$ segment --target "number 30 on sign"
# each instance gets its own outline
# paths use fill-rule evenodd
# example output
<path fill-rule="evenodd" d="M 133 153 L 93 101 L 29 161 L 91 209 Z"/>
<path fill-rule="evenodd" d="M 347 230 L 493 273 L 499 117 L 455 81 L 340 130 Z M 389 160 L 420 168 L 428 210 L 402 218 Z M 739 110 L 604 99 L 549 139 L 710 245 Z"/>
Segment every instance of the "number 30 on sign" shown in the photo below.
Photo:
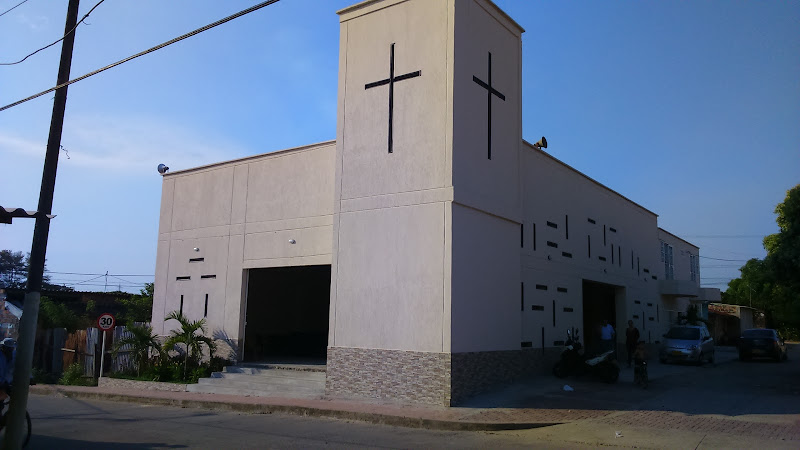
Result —
<path fill-rule="evenodd" d="M 112 314 L 108 313 L 104 313 L 99 317 L 97 322 L 100 329 L 104 331 L 112 329 L 115 325 L 115 318 Z"/>

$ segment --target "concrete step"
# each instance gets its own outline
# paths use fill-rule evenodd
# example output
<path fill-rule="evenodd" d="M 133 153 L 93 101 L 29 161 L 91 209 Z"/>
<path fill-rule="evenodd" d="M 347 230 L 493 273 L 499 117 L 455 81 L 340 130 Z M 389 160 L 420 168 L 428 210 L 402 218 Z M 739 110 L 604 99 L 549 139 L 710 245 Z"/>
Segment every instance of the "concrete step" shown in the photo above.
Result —
<path fill-rule="evenodd" d="M 256 374 L 265 371 L 274 370 L 278 370 L 296 372 L 326 373 L 326 365 L 318 364 L 243 364 L 245 365 L 229 366 L 223 367 L 223 372 L 230 373 L 241 373 Z"/>
<path fill-rule="evenodd" d="M 222 372 L 213 372 L 211 377 L 198 380 L 197 384 L 188 385 L 186 390 L 190 392 L 250 396 L 270 396 L 294 398 L 319 398 L 324 395 L 326 373 L 322 371 L 293 370 L 270 368 L 260 365 L 256 367 L 226 366 Z"/>
<path fill-rule="evenodd" d="M 229 387 L 225 386 L 193 384 L 187 386 L 187 391 L 191 392 L 212 394 L 245 396 L 262 397 L 304 398 L 321 398 L 324 393 L 324 387 L 320 389 L 301 389 L 296 387 L 291 389 L 282 389 L 275 387 L 268 389 L 261 388 L 257 389 L 251 389 L 236 387 Z"/>
<path fill-rule="evenodd" d="M 320 381 L 324 382 L 326 376 L 326 372 L 306 371 L 297 371 L 277 369 L 264 369 L 242 368 L 244 370 L 223 370 L 223 372 L 216 372 L 212 373 L 211 378 L 229 378 L 234 379 L 244 377 L 248 377 L 264 379 L 272 379 L 279 383 L 282 380 L 305 380 Z M 229 369 L 227 366 L 225 369 Z"/>
<path fill-rule="evenodd" d="M 292 378 L 288 377 L 268 377 L 254 376 L 242 374 L 228 374 L 223 377 L 215 377 L 205 378 L 198 380 L 198 384 L 208 384 L 237 386 L 245 384 L 256 386 L 281 386 L 284 388 L 290 388 L 294 386 L 303 387 L 314 387 L 325 386 L 325 378 L 317 379 Z"/>

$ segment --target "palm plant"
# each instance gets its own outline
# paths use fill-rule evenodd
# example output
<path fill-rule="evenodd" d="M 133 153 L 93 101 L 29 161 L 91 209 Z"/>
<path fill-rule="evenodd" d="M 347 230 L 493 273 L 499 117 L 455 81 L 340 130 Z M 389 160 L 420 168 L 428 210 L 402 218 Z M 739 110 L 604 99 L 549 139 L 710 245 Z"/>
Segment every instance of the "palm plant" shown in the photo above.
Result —
<path fill-rule="evenodd" d="M 186 371 L 188 364 L 190 358 L 194 359 L 196 355 L 201 355 L 203 344 L 207 347 L 211 356 L 216 348 L 215 341 L 205 335 L 206 330 L 205 326 L 206 320 L 191 321 L 178 311 L 172 311 L 164 320 L 176 320 L 180 323 L 180 328 L 172 331 L 170 336 L 166 341 L 164 345 L 164 349 L 170 349 L 182 343 L 185 347 L 184 380 L 186 377 Z M 196 334 L 199 330 L 200 334 Z"/>
<path fill-rule="evenodd" d="M 115 342 L 112 354 L 115 358 L 120 351 L 129 351 L 136 366 L 137 378 L 140 374 L 142 369 L 149 361 L 150 350 L 153 349 L 160 357 L 163 351 L 157 337 L 150 326 L 132 324 L 126 327 L 127 332 L 125 336 Z"/>

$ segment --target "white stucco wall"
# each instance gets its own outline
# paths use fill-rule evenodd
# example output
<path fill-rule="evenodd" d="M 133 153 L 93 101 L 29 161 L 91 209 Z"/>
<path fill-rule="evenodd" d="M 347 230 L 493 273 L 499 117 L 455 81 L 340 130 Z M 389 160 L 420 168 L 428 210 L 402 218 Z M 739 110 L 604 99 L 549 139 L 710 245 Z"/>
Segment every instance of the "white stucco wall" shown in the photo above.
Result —
<path fill-rule="evenodd" d="M 239 339 L 243 330 L 242 316 L 245 310 L 245 269 L 262 267 L 331 264 L 332 209 L 335 148 L 333 141 L 289 150 L 261 155 L 168 174 L 163 177 L 162 198 L 152 324 L 156 334 L 167 334 L 174 325 L 174 321 L 164 323 L 163 319 L 170 311 L 179 310 L 183 295 L 183 312 L 189 319 L 196 320 L 204 317 L 208 295 L 207 323 L 209 333 L 229 339 Z M 290 244 L 288 239 L 294 239 L 297 244 Z"/>
<path fill-rule="evenodd" d="M 336 174 L 337 180 L 334 204 L 333 255 L 329 346 L 439 352 L 449 347 L 448 313 L 449 253 L 447 241 L 449 204 L 452 200 L 451 161 L 448 133 L 449 81 L 452 61 L 447 56 L 452 45 L 448 24 L 452 19 L 452 1 L 411 0 L 407 1 L 366 2 L 355 8 L 340 12 L 341 30 Z M 391 46 L 395 43 L 394 76 L 421 70 L 420 75 L 394 83 L 392 154 L 388 148 L 389 84 L 367 89 L 365 84 L 389 78 Z"/>

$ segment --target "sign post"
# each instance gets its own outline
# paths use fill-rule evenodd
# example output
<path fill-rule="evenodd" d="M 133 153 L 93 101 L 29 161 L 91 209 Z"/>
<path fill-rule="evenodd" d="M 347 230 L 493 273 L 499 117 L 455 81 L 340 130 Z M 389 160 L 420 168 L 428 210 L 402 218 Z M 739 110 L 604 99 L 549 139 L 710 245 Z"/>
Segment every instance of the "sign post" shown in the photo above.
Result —
<path fill-rule="evenodd" d="M 116 321 L 114 316 L 109 313 L 103 313 L 98 319 L 98 328 L 103 331 L 102 343 L 101 352 L 100 367 L 99 378 L 102 378 L 103 374 L 105 352 L 106 334 L 107 331 L 113 329 Z"/>

